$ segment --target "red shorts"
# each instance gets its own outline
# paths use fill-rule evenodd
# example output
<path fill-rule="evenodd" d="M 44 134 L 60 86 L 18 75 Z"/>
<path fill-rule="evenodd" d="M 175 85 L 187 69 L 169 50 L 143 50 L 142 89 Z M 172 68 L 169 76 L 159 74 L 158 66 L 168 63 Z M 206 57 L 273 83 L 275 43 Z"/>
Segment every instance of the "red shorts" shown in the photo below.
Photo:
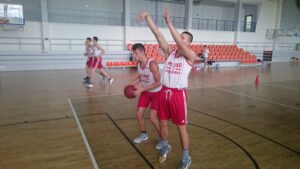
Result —
<path fill-rule="evenodd" d="M 92 62 L 89 68 L 95 68 L 99 69 L 103 68 L 102 63 L 102 58 L 100 57 L 93 57 Z"/>
<path fill-rule="evenodd" d="M 88 59 L 86 63 L 87 66 L 90 67 L 91 67 L 92 61 L 93 61 L 93 57 L 88 57 Z"/>
<path fill-rule="evenodd" d="M 138 104 L 137 107 L 139 108 L 144 107 L 142 108 L 147 108 L 149 105 L 151 101 L 150 109 L 154 110 L 158 110 L 159 103 L 159 99 L 160 91 L 156 92 L 149 92 L 146 91 L 142 92 L 139 98 Z"/>
<path fill-rule="evenodd" d="M 161 120 L 169 120 L 171 119 L 174 124 L 179 125 L 183 125 L 187 124 L 187 101 L 186 90 L 184 89 L 179 90 L 179 89 L 170 88 L 163 86 L 160 95 L 159 104 L 158 115 L 158 119 Z"/>

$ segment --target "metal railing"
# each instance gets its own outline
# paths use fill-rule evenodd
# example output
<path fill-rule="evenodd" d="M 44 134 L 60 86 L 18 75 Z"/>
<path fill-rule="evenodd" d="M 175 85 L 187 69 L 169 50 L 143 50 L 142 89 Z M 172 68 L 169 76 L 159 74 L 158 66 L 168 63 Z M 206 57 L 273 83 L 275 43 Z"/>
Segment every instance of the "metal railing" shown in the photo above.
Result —
<path fill-rule="evenodd" d="M 25 48 L 36 49 L 35 51 L 42 51 L 43 45 L 43 40 L 40 38 L 28 38 L 24 37 L 20 38 L 6 37 L 1 37 L 0 40 L 0 51 L 10 51 L 11 48 L 14 51 L 31 51 Z M 49 45 L 48 47 L 50 52 L 51 51 L 65 51 L 69 52 L 74 51 L 83 51 L 85 50 L 84 43 L 85 39 L 73 39 L 55 38 L 51 38 L 47 40 Z M 107 39 L 99 39 L 99 41 L 100 45 L 104 47 L 107 50 L 123 50 L 123 40 Z"/>
<path fill-rule="evenodd" d="M 43 45 L 43 40 L 40 38 L 32 38 L 24 37 L 20 38 L 6 37 L 0 37 L 0 51 L 16 51 L 14 52 L 23 51 L 32 51 L 32 49 L 36 49 L 33 51 L 42 51 Z M 47 43 L 49 51 L 62 51 L 66 52 L 79 51 L 83 52 L 85 50 L 84 43 L 85 39 L 77 39 L 55 38 L 50 38 Z M 251 51 L 255 51 L 272 50 L 273 48 L 273 43 L 255 42 L 239 42 L 237 45 L 241 48 Z M 121 40 L 111 39 L 100 39 L 99 42 L 107 51 L 111 51 L 115 50 L 120 51 L 124 50 L 124 41 L 120 39 Z M 275 46 L 277 51 L 296 51 L 296 43 L 279 43 Z M 194 41 L 193 44 L 221 45 L 232 45 L 232 42 L 212 41 Z M 157 40 L 131 40 L 131 43 L 142 43 L 157 44 Z M 173 41 L 168 41 L 168 43 L 172 44 L 176 43 Z"/>
<path fill-rule="evenodd" d="M 234 21 L 230 20 L 223 20 L 209 19 L 197 18 L 193 18 L 192 21 L 192 27 L 193 29 L 202 30 L 207 30 L 224 31 L 234 31 Z"/>

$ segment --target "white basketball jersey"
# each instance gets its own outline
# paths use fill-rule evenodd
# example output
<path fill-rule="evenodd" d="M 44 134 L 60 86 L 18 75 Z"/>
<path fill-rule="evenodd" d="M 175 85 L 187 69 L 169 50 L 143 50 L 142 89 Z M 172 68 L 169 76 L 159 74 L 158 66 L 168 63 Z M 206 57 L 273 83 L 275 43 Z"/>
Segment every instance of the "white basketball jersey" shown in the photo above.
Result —
<path fill-rule="evenodd" d="M 102 56 L 101 55 L 102 53 L 103 52 L 96 47 L 98 46 L 93 44 L 92 47 L 93 51 L 93 55 L 96 57 Z"/>
<path fill-rule="evenodd" d="M 92 45 L 88 45 L 87 47 L 86 45 L 86 53 L 85 51 L 86 56 L 91 57 L 93 56 L 93 49 Z"/>
<path fill-rule="evenodd" d="M 188 76 L 192 68 L 193 67 L 189 64 L 184 56 L 175 57 L 177 56 L 175 56 L 176 52 L 177 51 L 172 51 L 169 56 L 165 62 L 163 72 L 162 80 L 162 84 L 170 88 L 175 88 L 180 89 L 189 87 L 188 86 Z"/>
<path fill-rule="evenodd" d="M 204 58 L 208 58 L 209 53 L 210 53 L 208 48 L 205 48 L 204 51 Z"/>
<path fill-rule="evenodd" d="M 154 60 L 148 60 L 146 66 L 143 68 L 142 68 L 140 63 L 139 62 L 138 67 L 139 79 L 140 81 L 144 87 L 147 86 L 151 85 L 151 84 L 155 83 L 155 80 L 153 74 L 150 69 L 150 62 Z M 160 84 L 160 86 L 148 91 L 149 92 L 156 92 L 160 91 L 162 86 Z"/>

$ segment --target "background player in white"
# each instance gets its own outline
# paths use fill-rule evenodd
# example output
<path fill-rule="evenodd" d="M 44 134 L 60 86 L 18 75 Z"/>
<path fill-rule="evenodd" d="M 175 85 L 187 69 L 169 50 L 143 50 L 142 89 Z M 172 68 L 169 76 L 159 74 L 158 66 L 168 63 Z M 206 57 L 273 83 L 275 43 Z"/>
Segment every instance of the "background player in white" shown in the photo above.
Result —
<path fill-rule="evenodd" d="M 86 39 L 85 44 L 86 52 L 85 50 L 84 56 L 88 57 L 87 58 L 86 64 L 86 68 L 85 66 L 87 76 L 84 79 L 85 82 L 90 81 L 90 71 L 89 66 L 90 68 L 93 58 L 93 51 L 91 42 L 91 38 L 89 37 L 87 38 Z"/>
<path fill-rule="evenodd" d="M 99 73 L 101 76 L 101 74 L 106 77 L 107 77 L 110 85 L 113 83 L 114 79 L 110 77 L 110 75 L 103 69 L 102 62 L 102 57 L 101 57 L 105 52 L 104 48 L 98 43 L 98 37 L 95 37 L 94 35 L 92 42 L 93 56 L 94 56 L 90 69 L 90 81 L 89 81 L 84 84 L 88 87 L 92 87 L 95 85 L 92 83 L 94 80 L 94 76 L 95 72 Z"/>
<path fill-rule="evenodd" d="M 163 50 L 167 57 L 164 67 L 162 78 L 162 83 L 163 87 L 161 91 L 158 115 L 160 122 L 161 136 L 163 140 L 163 145 L 160 151 L 159 158 L 159 162 L 162 163 L 167 159 L 167 154 L 170 152 L 171 148 L 168 143 L 168 128 L 167 123 L 170 118 L 174 124 L 177 125 L 180 136 L 182 147 L 182 158 L 181 162 L 180 167 L 185 169 L 189 167 L 191 163 L 191 158 L 189 154 L 189 138 L 186 126 L 187 122 L 187 102 L 185 88 L 189 87 L 188 86 L 188 75 L 196 58 L 196 56 L 194 52 L 187 47 L 190 45 L 193 39 L 192 34 L 188 32 L 184 32 L 180 34 L 177 32 L 174 26 L 171 22 L 169 14 L 168 9 L 164 9 L 164 17 L 172 36 L 176 43 L 179 49 L 178 51 L 173 51 L 170 46 L 167 42 L 164 37 L 159 31 L 148 12 L 142 12 L 137 16 L 138 21 L 146 20 L 149 27 L 157 39 L 161 49 Z"/>
<path fill-rule="evenodd" d="M 132 46 L 133 55 L 136 61 L 137 61 L 138 73 L 137 77 L 129 84 L 135 85 L 137 89 L 134 93 L 136 95 L 140 95 L 137 107 L 138 109 L 136 115 L 140 130 L 140 134 L 133 141 L 138 144 L 148 139 L 148 135 L 146 131 L 146 127 L 145 123 L 144 114 L 145 109 L 150 105 L 149 117 L 151 122 L 159 135 L 160 131 L 159 124 L 157 117 L 157 114 L 159 97 L 160 89 L 161 91 L 160 74 L 158 64 L 153 60 L 146 57 L 145 53 L 145 49 L 144 45 L 140 43 L 137 43 Z M 155 149 L 160 149 L 162 146 L 161 142 L 161 138 L 159 136 L 158 142 L 155 146 Z"/>
<path fill-rule="evenodd" d="M 203 56 L 204 54 L 204 65 L 203 69 L 205 70 L 207 66 L 207 71 L 209 68 L 208 60 L 209 54 L 209 50 L 207 46 L 208 45 L 204 45 Z"/>

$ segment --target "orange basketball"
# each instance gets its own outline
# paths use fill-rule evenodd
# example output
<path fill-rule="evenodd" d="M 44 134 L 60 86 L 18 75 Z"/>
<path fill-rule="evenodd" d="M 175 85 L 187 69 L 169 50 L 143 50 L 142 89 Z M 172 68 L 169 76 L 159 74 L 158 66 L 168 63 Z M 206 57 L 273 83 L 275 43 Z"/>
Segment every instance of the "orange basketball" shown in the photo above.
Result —
<path fill-rule="evenodd" d="M 135 98 L 135 96 L 133 92 L 137 89 L 132 85 L 127 85 L 129 86 L 126 86 L 124 90 L 124 94 L 126 97 L 130 99 Z"/>

